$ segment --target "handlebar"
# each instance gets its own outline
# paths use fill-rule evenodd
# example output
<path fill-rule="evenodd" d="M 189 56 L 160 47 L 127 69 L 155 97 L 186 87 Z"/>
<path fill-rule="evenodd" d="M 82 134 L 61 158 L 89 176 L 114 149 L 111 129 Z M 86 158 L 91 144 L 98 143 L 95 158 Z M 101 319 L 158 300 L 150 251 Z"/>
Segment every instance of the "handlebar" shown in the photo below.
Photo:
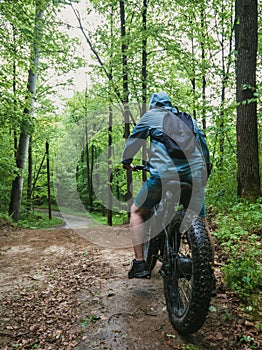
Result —
<path fill-rule="evenodd" d="M 143 170 L 147 170 L 145 166 L 143 165 L 135 165 L 133 169 L 135 171 Z"/>

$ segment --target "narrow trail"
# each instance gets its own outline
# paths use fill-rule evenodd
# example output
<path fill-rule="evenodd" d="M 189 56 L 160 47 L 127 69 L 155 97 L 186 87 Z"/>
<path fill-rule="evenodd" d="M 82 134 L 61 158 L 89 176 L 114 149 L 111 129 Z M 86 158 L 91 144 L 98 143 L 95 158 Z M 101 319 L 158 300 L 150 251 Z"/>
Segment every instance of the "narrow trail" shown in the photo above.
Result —
<path fill-rule="evenodd" d="M 104 227 L 92 225 L 83 229 L 83 223 L 76 222 L 76 228 L 72 229 L 75 218 L 71 218 L 71 228 L 60 228 L 45 230 L 32 230 L 14 229 L 7 226 L 0 227 L 0 297 L 1 301 L 0 314 L 0 349 L 59 349 L 94 350 L 98 349 L 145 350 L 159 349 L 164 350 L 176 349 L 199 350 L 226 350 L 250 349 L 252 344 L 258 349 L 262 344 L 261 336 L 253 323 L 247 319 L 245 315 L 239 316 L 238 301 L 234 296 L 224 289 L 219 268 L 216 272 L 219 281 L 217 298 L 213 300 L 211 309 L 206 322 L 201 330 L 189 337 L 183 339 L 170 325 L 165 307 L 162 280 L 156 267 L 150 280 L 127 280 L 127 274 L 133 253 L 129 244 L 128 227 Z M 254 343 L 239 341 L 243 335 L 252 337 Z M 118 247 L 112 247 L 113 242 L 117 242 Z M 101 241 L 96 244 L 98 237 L 102 237 Z"/>

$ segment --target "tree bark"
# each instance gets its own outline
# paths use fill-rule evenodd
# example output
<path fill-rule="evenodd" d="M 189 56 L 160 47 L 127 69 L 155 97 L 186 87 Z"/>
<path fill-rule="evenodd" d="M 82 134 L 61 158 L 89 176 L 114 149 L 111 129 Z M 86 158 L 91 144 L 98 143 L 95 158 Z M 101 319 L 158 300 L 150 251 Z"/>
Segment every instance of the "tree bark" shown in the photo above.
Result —
<path fill-rule="evenodd" d="M 47 175 L 47 180 L 48 198 L 48 210 L 49 218 L 51 221 L 52 217 L 52 213 L 51 198 L 51 186 L 50 173 L 50 169 L 49 152 L 49 144 L 46 140 L 46 157 Z"/>
<path fill-rule="evenodd" d="M 28 158 L 28 167 L 27 186 L 27 209 L 30 210 L 32 206 L 31 199 L 32 201 L 32 191 L 33 173 L 33 165 L 32 146 L 32 138 L 29 139 Z"/>
<path fill-rule="evenodd" d="M 127 139 L 130 134 L 130 113 L 128 104 L 129 100 L 128 96 L 129 94 L 128 79 L 128 73 L 127 54 L 126 35 L 125 8 L 125 4 L 124 0 L 119 2 L 120 8 L 121 33 L 121 38 L 122 42 L 121 46 L 122 60 L 122 65 L 123 79 L 122 83 L 123 89 L 123 95 L 122 102 L 124 109 L 124 138 Z M 127 200 L 132 199 L 132 175 L 131 171 L 127 171 Z M 128 213 L 130 212 L 131 202 L 129 201 L 128 208 Z"/>
<path fill-rule="evenodd" d="M 112 147 L 112 133 L 113 129 L 112 125 L 113 115 L 111 104 L 109 107 L 109 113 L 108 132 L 108 190 L 107 217 L 107 224 L 112 227 L 112 208 L 113 204 L 112 185 L 113 180 L 112 163 L 112 156 L 113 152 Z"/>
<path fill-rule="evenodd" d="M 121 31 L 121 43 L 122 65 L 122 71 L 123 79 L 122 83 L 123 89 L 123 95 L 122 99 L 124 110 L 124 119 L 125 123 L 124 128 L 124 135 L 125 139 L 127 139 L 130 133 L 129 109 L 128 106 L 129 99 L 128 98 L 129 93 L 128 80 L 128 72 L 127 55 L 126 50 L 127 52 L 126 37 L 125 10 L 125 6 L 124 1 L 120 1 L 120 9 Z"/>
<path fill-rule="evenodd" d="M 141 34 L 143 35 L 142 40 L 142 91 L 142 115 L 146 112 L 147 92 L 147 10 L 148 0 L 143 0 L 142 17 L 142 29 L 143 33 Z M 146 145 L 142 147 L 142 153 L 143 163 L 145 166 L 146 162 L 146 154 L 147 152 Z M 143 171 L 142 176 L 142 181 L 145 182 L 147 178 L 147 176 L 146 171 Z"/>
<path fill-rule="evenodd" d="M 41 35 L 42 29 L 43 15 L 43 11 L 40 6 L 41 2 L 37 2 L 36 7 L 36 19 L 34 31 L 34 40 L 32 54 L 31 58 L 32 64 L 29 70 L 28 79 L 28 85 L 27 89 L 28 93 L 28 98 L 30 102 L 24 110 L 24 118 L 21 123 L 21 128 L 19 142 L 16 157 L 16 164 L 19 172 L 14 180 L 12 184 L 11 197 L 9 208 L 9 215 L 12 216 L 13 220 L 17 222 L 19 220 L 21 203 L 22 198 L 23 184 L 23 174 L 25 169 L 26 159 L 28 152 L 29 141 L 30 135 L 32 128 L 32 124 L 31 122 L 34 110 L 34 102 L 36 93 L 37 71 L 39 60 L 39 42 Z"/>
<path fill-rule="evenodd" d="M 111 104 L 109 106 L 108 133 L 108 174 L 107 178 L 108 184 L 107 191 L 108 195 L 107 212 L 107 224 L 112 227 L 113 221 L 113 196 L 112 192 L 113 172 L 112 166 L 113 144 L 112 134 L 113 130 L 113 112 Z M 108 82 L 110 87 L 111 84 L 113 80 L 113 69 L 112 65 L 113 53 L 112 47 L 113 49 L 113 27 L 114 29 L 113 21 L 114 9 L 112 5 L 111 12 L 110 21 L 111 41 L 110 60 Z"/>
<path fill-rule="evenodd" d="M 206 128 L 206 78 L 205 73 L 204 62 L 206 58 L 205 45 L 205 19 L 205 9 L 203 5 L 201 5 L 201 9 L 200 13 L 201 17 L 201 26 L 202 34 L 203 38 L 200 43 L 201 47 L 202 68 L 202 127 L 204 131 Z"/>
<path fill-rule="evenodd" d="M 235 32 L 237 57 L 236 66 L 236 89 L 237 111 L 237 149 L 238 171 L 238 187 L 237 192 L 239 196 L 250 200 L 254 200 L 261 195 L 259 169 L 258 144 L 257 111 L 257 105 L 255 93 L 256 91 L 256 66 L 258 39 L 258 7 L 257 0 L 236 0 L 236 13 Z"/>
<path fill-rule="evenodd" d="M 20 134 L 19 144 L 16 157 L 16 165 L 20 172 L 13 181 L 12 185 L 11 198 L 9 209 L 9 214 L 13 219 L 16 223 L 19 220 L 22 195 L 23 185 L 23 172 L 25 168 L 26 159 L 27 151 L 28 153 L 29 136 L 26 131 L 22 130 Z"/>

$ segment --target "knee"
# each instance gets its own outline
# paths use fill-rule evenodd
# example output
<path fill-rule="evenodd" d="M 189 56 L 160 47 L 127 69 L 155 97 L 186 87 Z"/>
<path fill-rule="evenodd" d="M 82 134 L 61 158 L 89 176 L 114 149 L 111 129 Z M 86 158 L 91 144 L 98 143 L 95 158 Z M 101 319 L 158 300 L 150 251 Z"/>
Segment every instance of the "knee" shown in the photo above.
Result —
<path fill-rule="evenodd" d="M 148 214 L 148 210 L 146 209 L 137 207 L 134 203 L 131 207 L 130 212 L 130 219 L 131 221 L 136 218 L 139 217 L 144 220 L 146 219 L 144 218 L 146 218 Z"/>

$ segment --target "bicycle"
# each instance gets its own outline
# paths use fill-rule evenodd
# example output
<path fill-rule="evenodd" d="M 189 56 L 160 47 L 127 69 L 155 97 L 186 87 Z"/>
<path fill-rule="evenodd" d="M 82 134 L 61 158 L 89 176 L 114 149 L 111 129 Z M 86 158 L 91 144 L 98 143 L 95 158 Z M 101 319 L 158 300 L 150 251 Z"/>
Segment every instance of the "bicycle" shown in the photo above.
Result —
<path fill-rule="evenodd" d="M 172 325 L 178 332 L 185 335 L 193 333 L 200 329 L 205 322 L 209 309 L 211 298 L 214 277 L 212 265 L 212 252 L 209 237 L 204 225 L 202 219 L 186 207 L 189 203 L 184 199 L 189 197 L 192 190 L 191 184 L 174 180 L 164 183 L 165 196 L 155 208 L 154 206 L 149 220 L 146 220 L 146 237 L 144 240 L 144 256 L 150 272 L 154 269 L 158 259 L 162 265 L 159 271 L 163 279 L 164 291 L 168 315 Z M 135 166 L 135 170 L 145 170 L 144 166 Z M 180 193 L 180 199 L 176 197 Z M 178 206 L 182 204 L 182 209 Z"/>

